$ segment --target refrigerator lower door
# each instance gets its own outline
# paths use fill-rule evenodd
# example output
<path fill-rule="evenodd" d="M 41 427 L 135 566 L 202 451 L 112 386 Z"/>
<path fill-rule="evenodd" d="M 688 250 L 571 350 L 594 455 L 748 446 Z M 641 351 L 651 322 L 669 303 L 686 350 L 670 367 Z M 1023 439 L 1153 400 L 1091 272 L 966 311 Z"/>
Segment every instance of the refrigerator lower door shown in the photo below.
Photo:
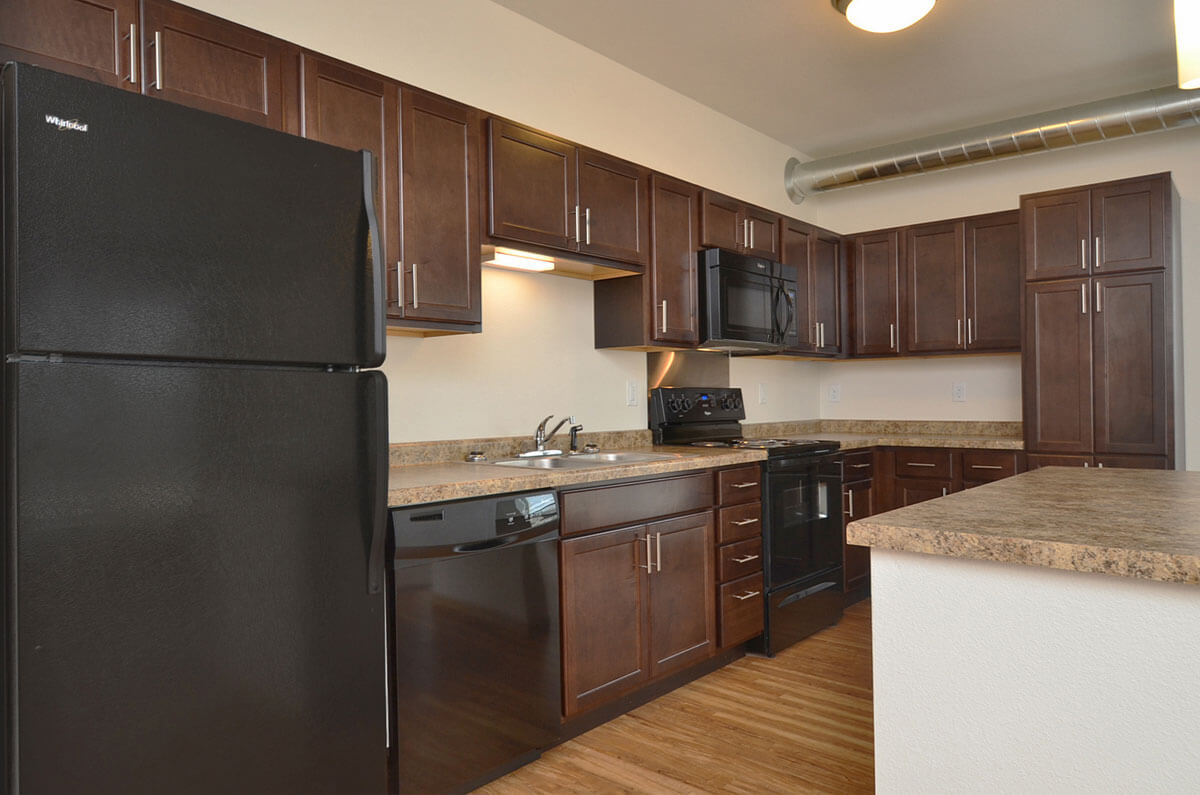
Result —
<path fill-rule="evenodd" d="M 381 375 L 274 369 L 26 362 L 6 364 L 7 569 L 10 717 L 8 789 L 36 793 L 379 793 L 386 783 L 385 605 L 383 592 L 370 593 L 367 575 L 380 496 L 377 466 L 385 436 Z"/>

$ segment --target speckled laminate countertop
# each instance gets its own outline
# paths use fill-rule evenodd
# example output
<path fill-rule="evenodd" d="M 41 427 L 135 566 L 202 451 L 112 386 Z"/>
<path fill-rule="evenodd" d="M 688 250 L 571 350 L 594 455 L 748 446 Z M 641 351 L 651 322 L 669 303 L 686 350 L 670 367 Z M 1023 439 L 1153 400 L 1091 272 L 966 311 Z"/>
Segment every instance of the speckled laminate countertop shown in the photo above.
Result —
<path fill-rule="evenodd" d="M 664 460 L 596 466 L 578 469 L 542 470 L 503 466 L 489 463 L 448 462 L 406 465 L 391 468 L 389 480 L 389 505 L 395 507 L 503 493 L 664 474 L 762 461 L 767 457 L 764 451 L 678 447 L 641 447 L 630 450 L 636 452 L 671 453 L 673 458 Z"/>
<path fill-rule="evenodd" d="M 906 434 L 866 434 L 817 431 L 811 434 L 815 438 L 840 442 L 842 450 L 853 450 L 878 446 L 899 447 L 932 447 L 1003 450 L 1024 450 L 1023 439 L 1019 438 L 984 435 Z"/>
<path fill-rule="evenodd" d="M 1169 582 L 1200 584 L 1200 472 L 1048 467 L 851 523 L 846 529 L 849 543 L 900 551 L 1032 565 Z"/>

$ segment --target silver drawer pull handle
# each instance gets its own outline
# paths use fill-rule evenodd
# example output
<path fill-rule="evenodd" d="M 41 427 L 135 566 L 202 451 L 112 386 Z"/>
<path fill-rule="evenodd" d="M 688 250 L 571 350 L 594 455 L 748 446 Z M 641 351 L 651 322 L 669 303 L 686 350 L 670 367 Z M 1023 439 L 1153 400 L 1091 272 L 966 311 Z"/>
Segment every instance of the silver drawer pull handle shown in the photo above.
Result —
<path fill-rule="evenodd" d="M 744 483 L 729 484 L 733 488 L 744 488 L 755 487 L 759 486 L 759 482 L 748 482 Z"/>
<path fill-rule="evenodd" d="M 758 559 L 760 555 L 748 555 L 741 558 L 734 558 L 733 561 L 737 563 L 742 564 Z"/>
<path fill-rule="evenodd" d="M 735 599 L 742 600 L 746 600 L 758 595 L 761 593 L 758 591 L 751 591 L 744 594 L 734 594 L 733 597 Z"/>
<path fill-rule="evenodd" d="M 998 465 L 971 465 L 971 468 L 977 469 L 996 470 L 1000 470 L 1005 467 Z"/>
<path fill-rule="evenodd" d="M 936 467 L 937 465 L 933 463 L 909 462 L 905 465 L 909 466 L 920 467 Z"/>
<path fill-rule="evenodd" d="M 760 522 L 756 517 L 751 519 L 744 520 L 738 521 L 733 521 L 732 524 L 739 526 L 744 526 Z"/>
<path fill-rule="evenodd" d="M 851 467 L 854 468 L 866 468 L 871 466 L 871 464 L 867 463 L 862 463 L 858 464 L 852 464 Z"/>

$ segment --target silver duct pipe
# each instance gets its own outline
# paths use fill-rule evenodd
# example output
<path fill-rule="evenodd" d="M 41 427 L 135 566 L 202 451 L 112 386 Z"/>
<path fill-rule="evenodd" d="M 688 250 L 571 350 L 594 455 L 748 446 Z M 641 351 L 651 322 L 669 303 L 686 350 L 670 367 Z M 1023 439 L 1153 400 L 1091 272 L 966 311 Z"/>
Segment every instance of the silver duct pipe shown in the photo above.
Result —
<path fill-rule="evenodd" d="M 844 155 L 805 162 L 790 157 L 785 168 L 785 186 L 791 200 L 798 204 L 809 194 L 897 177 L 903 177 L 1013 156 L 1032 154 L 1157 131 L 1200 125 L 1200 91 L 1187 91 L 1169 86 L 885 146 Z"/>

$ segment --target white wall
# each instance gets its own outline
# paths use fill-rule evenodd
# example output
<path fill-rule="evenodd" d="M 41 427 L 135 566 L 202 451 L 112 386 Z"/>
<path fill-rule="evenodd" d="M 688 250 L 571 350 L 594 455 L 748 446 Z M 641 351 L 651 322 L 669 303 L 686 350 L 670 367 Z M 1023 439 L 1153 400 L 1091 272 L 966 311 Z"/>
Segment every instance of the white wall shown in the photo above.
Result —
<path fill-rule="evenodd" d="M 751 357 L 732 357 L 730 361 L 730 385 L 742 387 L 745 403 L 746 421 L 752 423 L 814 419 L 821 416 L 818 396 L 821 373 L 824 363 L 766 359 Z"/>
<path fill-rule="evenodd" d="M 1180 270 L 1183 310 L 1184 367 L 1186 456 L 1191 468 L 1200 468 L 1200 129 L 1193 128 L 1085 146 L 1081 148 L 1002 161 L 823 194 L 805 201 L 809 220 L 843 234 L 963 215 L 1016 208 L 1021 194 L 1170 170 L 1181 200 L 1180 222 L 1182 258 Z M 989 364 L 962 359 L 964 378 L 1000 390 L 1007 383 L 1012 392 L 1007 398 L 992 394 L 990 409 L 1007 414 L 969 419 L 1020 419 L 1011 407 L 1019 405 L 1019 374 L 1006 379 L 1001 372 L 988 373 Z M 893 412 L 920 417 L 928 406 L 944 402 L 945 377 L 931 377 L 925 389 L 904 389 L 904 395 Z M 895 389 L 894 370 L 880 368 L 874 376 L 853 379 L 865 393 L 885 394 Z M 982 413 L 986 406 L 974 404 L 977 391 L 972 389 L 965 410 Z M 844 400 L 839 412 L 850 412 L 850 402 Z M 835 411 L 823 401 L 822 411 Z M 870 367 L 856 362 L 852 367 Z"/>
<path fill-rule="evenodd" d="M 1200 606 L 1195 585 L 1155 582 L 1106 575 L 899 552 L 872 549 L 873 646 L 876 789 L 882 793 L 976 792 L 1194 792 L 1200 777 L 1200 692 L 1195 685 L 1196 660 L 1200 658 Z"/>

